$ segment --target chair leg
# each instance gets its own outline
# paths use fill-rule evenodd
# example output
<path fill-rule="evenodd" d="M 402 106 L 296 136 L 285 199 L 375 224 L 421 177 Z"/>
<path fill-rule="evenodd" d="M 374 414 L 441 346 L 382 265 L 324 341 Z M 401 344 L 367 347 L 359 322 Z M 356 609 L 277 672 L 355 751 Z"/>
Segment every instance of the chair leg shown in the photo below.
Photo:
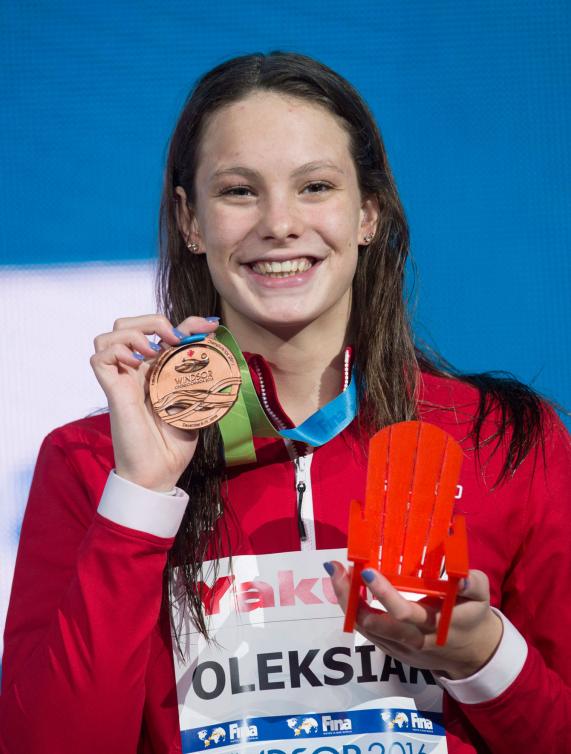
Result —
<path fill-rule="evenodd" d="M 363 563 L 359 561 L 355 561 L 351 570 L 351 583 L 344 624 L 344 632 L 352 633 L 354 629 L 362 584 L 361 575 L 363 568 Z"/>
<path fill-rule="evenodd" d="M 453 608 L 455 604 L 458 591 L 458 587 L 459 579 L 454 577 L 449 577 L 446 593 L 442 607 L 437 633 L 436 644 L 440 646 L 444 645 L 446 642 Z"/>

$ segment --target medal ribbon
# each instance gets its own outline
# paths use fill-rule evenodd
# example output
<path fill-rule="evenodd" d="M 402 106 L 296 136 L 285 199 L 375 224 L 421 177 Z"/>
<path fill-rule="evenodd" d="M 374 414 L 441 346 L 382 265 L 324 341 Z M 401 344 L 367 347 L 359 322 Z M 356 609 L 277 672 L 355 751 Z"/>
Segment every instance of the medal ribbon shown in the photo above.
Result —
<path fill-rule="evenodd" d="M 226 464 L 230 466 L 257 462 L 252 437 L 281 437 L 318 447 L 328 442 L 350 424 L 357 414 L 358 408 L 358 397 L 354 371 L 347 389 L 312 415 L 295 429 L 276 430 L 268 419 L 261 405 L 255 390 L 247 363 L 235 339 L 225 327 L 219 326 L 216 332 L 216 338 L 232 352 L 239 366 L 242 382 L 237 401 L 231 409 L 218 423 L 223 439 Z"/>

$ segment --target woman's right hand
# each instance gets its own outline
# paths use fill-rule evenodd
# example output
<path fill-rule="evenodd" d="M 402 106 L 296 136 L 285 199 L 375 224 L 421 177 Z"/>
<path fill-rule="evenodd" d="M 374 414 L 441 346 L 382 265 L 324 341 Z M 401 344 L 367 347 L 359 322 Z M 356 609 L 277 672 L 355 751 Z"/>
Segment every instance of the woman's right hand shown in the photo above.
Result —
<path fill-rule="evenodd" d="M 90 360 L 97 379 L 106 394 L 109 406 L 116 472 L 121 477 L 152 490 L 161 492 L 171 490 L 194 455 L 199 431 L 180 430 L 165 423 L 154 413 L 148 395 L 148 372 L 152 362 L 162 349 L 149 341 L 147 336 L 157 334 L 165 346 L 177 345 L 180 340 L 168 319 L 162 315 L 155 314 L 116 320 L 112 332 L 98 335 L 94 341 L 95 352 Z M 219 324 L 200 317 L 189 317 L 175 327 L 184 336 L 199 333 L 213 333 Z"/>

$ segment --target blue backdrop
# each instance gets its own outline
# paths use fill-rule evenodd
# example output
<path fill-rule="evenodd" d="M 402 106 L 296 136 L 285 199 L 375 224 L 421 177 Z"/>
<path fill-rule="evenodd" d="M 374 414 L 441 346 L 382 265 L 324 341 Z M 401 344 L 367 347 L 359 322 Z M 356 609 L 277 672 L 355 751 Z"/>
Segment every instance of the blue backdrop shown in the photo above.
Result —
<path fill-rule="evenodd" d="M 570 193 L 570 4 L 565 0 L 482 0 L 464 4 L 452 0 L 364 1 L 355 10 L 346 2 L 232 3 L 147 2 L 118 0 L 93 3 L 19 1 L 4 4 L 1 55 L 2 195 L 0 225 L 3 264 L 47 264 L 105 260 L 143 260 L 155 254 L 156 214 L 166 141 L 189 86 L 201 72 L 229 56 L 255 50 L 290 49 L 316 56 L 348 77 L 368 99 L 380 123 L 412 227 L 412 245 L 419 272 L 417 321 L 422 335 L 430 337 L 449 359 L 464 369 L 507 368 L 567 404 L 571 402 L 569 371 Z"/>
<path fill-rule="evenodd" d="M 19 363 L 39 342 L 62 369 L 53 378 L 61 381 L 96 333 L 112 324 L 111 308 L 119 314 L 142 314 L 153 303 L 129 284 L 155 255 L 158 202 L 167 138 L 191 84 L 202 72 L 230 56 L 258 50 L 294 50 L 317 57 L 349 78 L 368 100 L 379 121 L 412 228 L 412 249 L 418 270 L 415 319 L 417 332 L 464 370 L 507 369 L 569 407 L 571 403 L 570 262 L 571 148 L 569 139 L 571 6 L 567 0 L 431 0 L 339 2 L 210 2 L 101 0 L 97 4 L 65 0 L 8 0 L 2 4 L 0 48 L 0 163 L 0 273 L 5 283 L 0 302 L 6 338 L 2 395 L 14 395 Z M 63 392 L 44 381 L 27 387 L 5 428 L 6 478 L 0 485 L 3 505 L 12 505 L 0 549 L 8 553 L 0 604 L 1 623 L 23 502 L 40 436 L 52 426 L 102 404 L 101 396 L 85 407 L 74 403 L 78 382 L 65 391 L 66 411 L 52 416 L 55 397 Z M 69 330 L 88 309 L 93 315 L 71 339 Z M 38 395 L 42 410 L 28 410 Z M 24 450 L 14 450 L 19 432 Z M 107 279 L 102 289 L 92 282 Z"/>

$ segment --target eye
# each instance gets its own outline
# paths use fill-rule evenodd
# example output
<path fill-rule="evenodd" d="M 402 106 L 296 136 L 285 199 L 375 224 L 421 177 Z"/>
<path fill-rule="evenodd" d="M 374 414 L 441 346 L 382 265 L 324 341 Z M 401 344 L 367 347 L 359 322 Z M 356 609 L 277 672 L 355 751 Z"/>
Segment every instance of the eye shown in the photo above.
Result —
<path fill-rule="evenodd" d="M 253 190 L 249 186 L 240 185 L 236 186 L 233 186 L 222 189 L 219 193 L 220 196 L 228 196 L 245 197 L 253 195 Z"/>
<path fill-rule="evenodd" d="M 315 181 L 310 183 L 304 187 L 303 191 L 307 193 L 324 193 L 332 189 L 333 187 L 332 185 L 326 182 L 322 181 Z"/>

